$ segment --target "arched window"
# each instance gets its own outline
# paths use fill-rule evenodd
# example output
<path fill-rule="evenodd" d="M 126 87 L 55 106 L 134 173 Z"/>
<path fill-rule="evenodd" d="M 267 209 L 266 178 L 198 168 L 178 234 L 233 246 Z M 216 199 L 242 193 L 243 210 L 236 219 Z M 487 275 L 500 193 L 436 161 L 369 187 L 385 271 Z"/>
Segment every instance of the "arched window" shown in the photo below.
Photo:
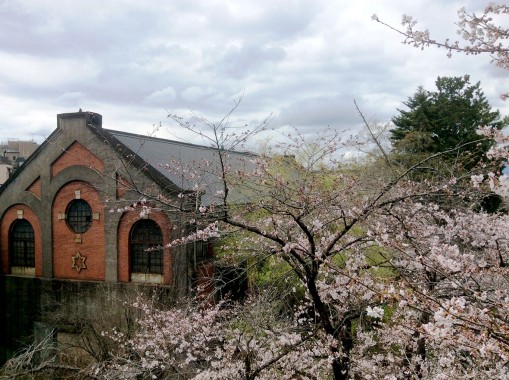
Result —
<path fill-rule="evenodd" d="M 16 267 L 35 267 L 35 253 L 34 232 L 30 223 L 25 219 L 18 219 L 12 224 L 10 232 L 10 242 L 11 266 Z"/>
<path fill-rule="evenodd" d="M 142 273 L 163 274 L 163 252 L 161 248 L 159 249 L 150 250 L 149 248 L 162 247 L 163 243 L 162 233 L 160 227 L 152 220 L 148 219 L 144 219 L 137 222 L 132 228 L 130 238 L 131 264 L 131 273 Z"/>

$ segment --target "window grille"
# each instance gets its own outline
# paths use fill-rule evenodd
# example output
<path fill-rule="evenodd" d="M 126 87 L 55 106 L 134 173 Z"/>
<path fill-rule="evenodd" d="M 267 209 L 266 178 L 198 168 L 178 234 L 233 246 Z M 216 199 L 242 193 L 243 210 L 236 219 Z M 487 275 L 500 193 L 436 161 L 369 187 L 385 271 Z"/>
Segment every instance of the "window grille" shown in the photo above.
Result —
<path fill-rule="evenodd" d="M 35 253 L 34 232 L 30 223 L 25 219 L 19 219 L 13 223 L 10 234 L 11 260 L 11 265 L 15 267 L 35 267 Z"/>
<path fill-rule="evenodd" d="M 67 214 L 67 222 L 69 227 L 76 233 L 80 234 L 86 232 L 90 227 L 92 220 L 92 211 L 90 206 L 87 202 L 82 199 L 74 199 L 68 206 L 66 214 Z"/>
<path fill-rule="evenodd" d="M 131 273 L 146 273 L 163 274 L 163 253 L 162 249 L 163 241 L 161 229 L 153 220 L 145 219 L 137 222 L 132 229 L 130 239 L 131 261 Z"/>

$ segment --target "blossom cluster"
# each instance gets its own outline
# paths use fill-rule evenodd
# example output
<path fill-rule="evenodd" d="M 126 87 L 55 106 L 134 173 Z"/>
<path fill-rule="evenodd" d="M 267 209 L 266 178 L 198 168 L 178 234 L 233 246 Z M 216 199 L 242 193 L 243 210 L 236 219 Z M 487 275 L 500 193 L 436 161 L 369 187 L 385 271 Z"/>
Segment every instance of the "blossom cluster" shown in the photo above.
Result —
<path fill-rule="evenodd" d="M 327 376 L 327 364 L 330 359 L 327 338 L 320 333 L 315 334 L 290 321 L 279 320 L 267 314 L 257 302 L 248 302 L 242 307 L 227 307 L 223 304 L 201 306 L 196 304 L 178 305 L 165 310 L 139 298 L 133 305 L 139 312 L 136 322 L 137 326 L 136 332 L 131 338 L 116 330 L 105 333 L 108 337 L 117 343 L 117 348 L 112 354 L 112 360 L 96 365 L 93 371 L 98 379 L 110 379 L 165 378 L 169 376 L 183 376 L 189 379 L 243 379 L 247 378 L 268 379 L 292 379 L 299 374 L 313 378 Z M 323 339 L 321 344 L 316 343 Z"/>

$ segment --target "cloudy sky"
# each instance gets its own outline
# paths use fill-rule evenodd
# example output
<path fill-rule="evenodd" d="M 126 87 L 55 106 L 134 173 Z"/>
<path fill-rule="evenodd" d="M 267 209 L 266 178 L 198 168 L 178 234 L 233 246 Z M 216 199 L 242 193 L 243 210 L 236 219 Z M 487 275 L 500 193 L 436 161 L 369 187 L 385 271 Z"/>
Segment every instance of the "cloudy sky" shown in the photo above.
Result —
<path fill-rule="evenodd" d="M 373 14 L 392 25 L 399 25 L 402 14 L 414 15 L 439 40 L 449 36 L 455 38 L 457 11 L 463 5 L 469 10 L 481 10 L 489 1 L 397 0 L 235 0 L 120 0 L 116 1 L 80 0 L 0 0 L 0 141 L 12 138 L 42 140 L 56 127 L 56 114 L 84 110 L 103 114 L 103 127 L 143 134 L 151 133 L 153 125 L 162 122 L 164 127 L 156 133 L 158 137 L 171 138 L 172 133 L 197 143 L 167 119 L 168 112 L 187 117 L 193 113 L 214 121 L 229 111 L 235 100 L 242 96 L 242 103 L 230 120 L 235 123 L 253 125 L 273 114 L 272 129 L 284 129 L 291 125 L 305 134 L 312 134 L 327 126 L 358 133 L 362 124 L 353 104 L 354 98 L 368 119 L 381 122 L 388 120 L 420 84 L 432 91 L 436 77 L 470 74 L 473 82 L 480 81 L 492 106 L 509 115 L 509 102 L 500 101 L 499 94 L 508 90 L 509 72 L 498 69 L 489 63 L 489 57 L 446 57 L 446 52 L 435 48 L 423 51 L 401 44 L 400 36 L 370 19 Z"/>

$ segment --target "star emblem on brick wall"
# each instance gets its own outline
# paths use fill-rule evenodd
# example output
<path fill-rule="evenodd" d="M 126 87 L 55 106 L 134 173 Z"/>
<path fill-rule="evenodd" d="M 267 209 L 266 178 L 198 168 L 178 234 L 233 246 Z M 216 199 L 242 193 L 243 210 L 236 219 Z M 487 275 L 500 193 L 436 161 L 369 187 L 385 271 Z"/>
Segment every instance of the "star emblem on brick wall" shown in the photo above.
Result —
<path fill-rule="evenodd" d="M 79 273 L 82 269 L 86 269 L 87 268 L 85 263 L 86 257 L 81 255 L 81 253 L 80 252 L 76 252 L 78 253 L 74 256 L 72 256 L 72 268 L 77 269 L 75 270 Z"/>

